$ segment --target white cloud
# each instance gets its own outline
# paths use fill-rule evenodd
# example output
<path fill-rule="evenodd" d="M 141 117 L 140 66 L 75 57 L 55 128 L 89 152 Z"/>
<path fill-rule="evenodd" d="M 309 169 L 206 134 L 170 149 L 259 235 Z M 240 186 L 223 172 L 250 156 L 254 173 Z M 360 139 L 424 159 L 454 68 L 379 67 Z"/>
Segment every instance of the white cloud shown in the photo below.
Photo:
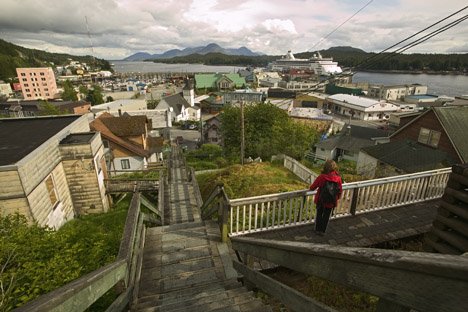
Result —
<path fill-rule="evenodd" d="M 235 48 L 245 46 L 255 51 L 278 55 L 283 54 L 289 49 L 299 52 L 308 50 L 315 45 L 314 49 L 325 49 L 332 46 L 347 45 L 370 51 L 379 51 L 429 25 L 466 5 L 466 0 L 454 0 L 443 2 L 436 0 L 413 0 L 387 1 L 376 0 L 327 38 L 317 44 L 322 38 L 366 4 L 368 0 L 169 0 L 162 1 L 149 0 L 2 0 L 2 9 L 0 13 L 0 38 L 25 46 L 56 52 L 79 54 L 90 54 L 93 50 L 96 57 L 121 58 L 139 51 L 158 53 L 171 49 L 199 46 L 214 42 L 224 47 Z M 442 53 L 466 51 L 468 20 L 452 29 L 431 39 L 427 42 L 410 50 L 409 52 Z M 87 17 L 92 46 L 91 47 L 86 24 Z"/>

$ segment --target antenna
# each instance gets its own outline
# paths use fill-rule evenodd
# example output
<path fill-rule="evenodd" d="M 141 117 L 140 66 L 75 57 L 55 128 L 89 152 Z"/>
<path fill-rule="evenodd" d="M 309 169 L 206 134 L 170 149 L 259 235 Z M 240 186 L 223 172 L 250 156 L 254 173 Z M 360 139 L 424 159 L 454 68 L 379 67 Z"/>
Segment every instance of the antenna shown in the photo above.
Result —
<path fill-rule="evenodd" d="M 93 45 L 90 33 L 88 22 L 87 16 L 85 16 L 85 20 L 86 24 L 87 34 L 89 39 L 91 51 L 92 51 L 92 55 L 94 55 L 94 52 Z"/>

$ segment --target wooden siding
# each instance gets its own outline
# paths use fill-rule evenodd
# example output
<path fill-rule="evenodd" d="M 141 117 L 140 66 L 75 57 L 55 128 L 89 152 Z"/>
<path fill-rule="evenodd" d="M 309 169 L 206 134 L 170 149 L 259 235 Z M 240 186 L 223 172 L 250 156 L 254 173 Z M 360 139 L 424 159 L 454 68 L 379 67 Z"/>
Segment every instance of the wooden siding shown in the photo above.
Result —
<path fill-rule="evenodd" d="M 57 223 L 56 222 L 50 223 L 49 219 L 54 212 L 54 208 L 51 203 L 45 181 L 48 176 L 44 177 L 43 181 L 27 196 L 33 218 L 37 221 L 40 226 L 49 226 L 58 228 L 66 222 L 74 217 L 74 213 L 71 196 L 68 185 L 63 166 L 60 162 L 51 172 L 53 176 L 56 193 L 60 204 L 56 209 L 61 209 L 64 218 Z"/>
<path fill-rule="evenodd" d="M 18 172 L 13 170 L 11 171 L 0 171 L 0 201 L 2 198 L 17 197 L 26 197 L 23 190 Z"/>
<path fill-rule="evenodd" d="M 3 216 L 9 215 L 11 214 L 18 213 L 25 216 L 28 220 L 28 221 L 33 222 L 33 218 L 30 212 L 29 206 L 28 202 L 25 197 L 24 198 L 8 199 L 0 200 L 0 215 Z"/>
<path fill-rule="evenodd" d="M 429 111 L 429 112 L 419 118 L 405 128 L 400 131 L 390 138 L 391 141 L 403 140 L 408 139 L 418 142 L 419 134 L 421 127 L 432 130 L 439 131 L 441 134 L 437 149 L 445 152 L 452 157 L 454 161 L 463 162 L 458 156 L 450 140 L 438 119 L 433 111 Z"/>

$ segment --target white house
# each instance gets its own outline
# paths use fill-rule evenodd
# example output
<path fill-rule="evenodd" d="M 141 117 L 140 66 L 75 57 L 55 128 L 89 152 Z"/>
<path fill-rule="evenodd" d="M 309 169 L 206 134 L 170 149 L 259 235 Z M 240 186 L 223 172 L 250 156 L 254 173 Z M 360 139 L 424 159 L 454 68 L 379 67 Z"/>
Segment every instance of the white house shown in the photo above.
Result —
<path fill-rule="evenodd" d="M 330 96 L 326 99 L 329 109 L 336 113 L 364 120 L 381 120 L 388 119 L 390 113 L 395 112 L 399 110 L 399 106 L 383 101 L 345 94 L 336 94 Z"/>
<path fill-rule="evenodd" d="M 418 84 L 412 84 L 410 85 L 395 85 L 391 86 L 375 85 L 370 86 L 368 92 L 368 96 L 379 99 L 386 100 L 404 100 L 405 97 L 411 95 L 422 95 L 427 94 L 428 88 L 427 86 Z"/>

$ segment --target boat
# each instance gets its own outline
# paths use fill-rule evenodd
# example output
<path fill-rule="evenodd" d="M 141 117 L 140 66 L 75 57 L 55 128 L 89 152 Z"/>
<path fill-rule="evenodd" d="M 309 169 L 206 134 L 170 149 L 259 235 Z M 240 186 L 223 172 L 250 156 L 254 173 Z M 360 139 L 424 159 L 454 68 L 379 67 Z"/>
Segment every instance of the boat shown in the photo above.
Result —
<path fill-rule="evenodd" d="M 268 65 L 268 68 L 273 71 L 279 71 L 283 72 L 292 69 L 299 69 L 303 70 L 312 71 L 319 76 L 330 76 L 343 73 L 342 68 L 337 64 L 339 63 L 333 61 L 333 58 L 323 58 L 319 52 L 313 54 L 312 58 L 306 59 L 296 59 L 290 49 L 287 54 L 280 59 L 275 60 Z"/>

